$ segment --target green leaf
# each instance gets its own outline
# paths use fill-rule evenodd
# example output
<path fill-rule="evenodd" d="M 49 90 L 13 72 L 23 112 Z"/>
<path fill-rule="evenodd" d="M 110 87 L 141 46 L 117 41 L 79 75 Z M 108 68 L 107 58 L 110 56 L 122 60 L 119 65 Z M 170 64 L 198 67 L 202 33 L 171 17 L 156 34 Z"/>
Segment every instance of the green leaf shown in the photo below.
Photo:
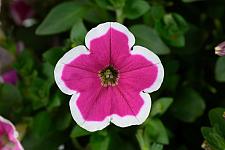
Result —
<path fill-rule="evenodd" d="M 223 116 L 223 115 L 225 111 L 225 109 L 223 108 L 215 108 L 211 110 L 210 109 L 209 116 L 210 122 L 212 126 L 216 129 L 217 129 L 217 130 L 221 135 L 222 136 L 225 138 L 225 120 Z"/>
<path fill-rule="evenodd" d="M 160 38 L 156 31 L 150 27 L 149 27 L 145 25 L 135 25 L 130 28 L 131 32 L 135 35 L 136 39 L 136 43 L 140 45 L 144 46 L 152 51 L 157 54 L 167 54 L 171 51 L 170 50 L 164 43 Z"/>
<path fill-rule="evenodd" d="M 136 19 L 140 17 L 146 13 L 150 8 L 149 4 L 146 1 L 142 0 L 129 0 L 128 2 L 127 0 L 124 10 L 124 16 L 129 19 Z"/>
<path fill-rule="evenodd" d="M 113 10 L 113 8 L 110 1 L 108 0 L 95 0 L 95 1 L 97 4 L 99 6 L 106 9 Z"/>
<path fill-rule="evenodd" d="M 71 28 L 77 20 L 79 20 L 85 13 L 85 5 L 81 3 L 75 2 L 65 2 L 58 5 L 52 9 L 44 20 L 38 27 L 36 31 L 36 34 L 41 35 L 45 35 L 59 33 L 67 30 Z"/>
<path fill-rule="evenodd" d="M 120 9 L 124 7 L 125 5 L 126 0 L 109 0 L 111 4 L 112 4 L 115 9 Z"/>
<path fill-rule="evenodd" d="M 55 108 L 60 106 L 61 105 L 61 101 L 62 97 L 61 99 L 62 95 L 62 92 L 61 91 L 57 91 L 53 96 L 54 97 L 50 98 L 50 101 L 48 105 L 48 109 L 51 110 Z"/>
<path fill-rule="evenodd" d="M 83 20 L 80 20 L 76 22 L 73 26 L 70 33 L 70 39 L 71 41 L 76 43 L 76 45 L 83 44 L 84 42 L 85 36 L 87 32 L 87 30 L 82 21 Z"/>
<path fill-rule="evenodd" d="M 163 150 L 163 145 L 161 144 L 155 143 L 154 142 L 151 146 L 150 150 Z"/>
<path fill-rule="evenodd" d="M 10 113 L 14 112 L 18 112 L 22 107 L 22 97 L 20 92 L 17 87 L 13 86 L 14 85 L 7 84 L 1 85 L 0 83 L 0 114 L 3 115 L 3 114 L 8 115 Z"/>
<path fill-rule="evenodd" d="M 156 22 L 157 22 L 165 15 L 165 11 L 163 6 L 159 5 L 151 5 L 151 9 L 143 16 L 144 22 L 144 23 L 149 25 L 151 26 L 155 26 Z"/>
<path fill-rule="evenodd" d="M 70 135 L 71 138 L 75 138 L 84 136 L 89 135 L 92 133 L 90 132 L 89 132 L 86 130 L 77 125 L 73 128 L 73 129 Z"/>
<path fill-rule="evenodd" d="M 151 116 L 153 117 L 157 115 L 161 115 L 164 114 L 169 107 L 172 103 L 173 102 L 173 98 L 165 97 L 163 98 L 161 98 L 154 102 L 152 108 L 151 112 Z"/>
<path fill-rule="evenodd" d="M 151 12 L 153 18 L 157 21 L 161 19 L 165 14 L 165 11 L 163 6 L 161 5 L 153 5 L 151 8 L 150 12 Z"/>
<path fill-rule="evenodd" d="M 42 67 L 42 71 L 45 76 L 46 77 L 47 77 L 49 83 L 54 83 L 54 66 L 49 63 L 48 64 L 47 62 L 43 64 Z"/>
<path fill-rule="evenodd" d="M 170 14 L 163 15 L 165 16 L 160 20 L 162 21 L 157 22 L 156 27 L 157 30 L 162 37 L 166 42 L 172 46 L 179 47 L 184 47 L 185 45 L 185 39 L 184 35 L 188 28 L 187 22 L 185 20 L 182 16 L 176 13 L 170 13 Z"/>
<path fill-rule="evenodd" d="M 138 129 L 136 135 L 137 140 L 139 144 L 141 150 L 149 150 L 149 143 L 146 142 L 143 135 L 143 130 L 142 129 Z"/>
<path fill-rule="evenodd" d="M 51 129 L 50 128 L 48 133 L 47 131 L 43 136 L 39 137 L 36 136 L 31 133 L 27 133 L 24 139 L 23 138 L 23 143 L 24 149 L 29 150 L 57 150 L 61 144 L 66 142 L 67 138 L 64 137 L 66 137 L 66 134 L 64 134 L 57 132 L 53 132 L 55 131 Z M 64 138 L 62 138 L 63 136 Z"/>
<path fill-rule="evenodd" d="M 203 1 L 205 0 L 182 0 L 182 2 L 187 3 L 196 2 Z"/>
<path fill-rule="evenodd" d="M 152 119 L 154 118 L 150 119 L 149 119 L 146 126 L 146 131 L 149 136 L 151 139 L 152 140 L 155 142 L 162 144 L 167 144 L 169 143 L 169 139 L 166 129 L 161 121 L 162 120 L 160 120 L 156 118 Z"/>
<path fill-rule="evenodd" d="M 64 111 L 60 110 L 58 114 L 55 122 L 55 126 L 57 130 L 62 130 L 62 131 L 68 128 L 69 127 L 72 120 L 70 112 L 63 110 Z"/>
<path fill-rule="evenodd" d="M 44 134 L 45 136 L 47 132 L 49 132 L 51 124 L 51 120 L 50 116 L 47 112 L 43 111 L 43 112 L 38 113 L 34 118 L 32 125 L 32 131 L 33 131 L 35 136 L 40 137 L 44 136 Z"/>
<path fill-rule="evenodd" d="M 89 22 L 92 23 L 99 24 L 103 22 L 107 22 L 108 21 L 113 20 L 113 16 L 112 15 L 108 15 L 110 14 L 104 9 L 95 5 L 92 5 L 87 11 L 84 17 L 84 20 Z"/>
<path fill-rule="evenodd" d="M 34 61 L 33 56 L 30 51 L 26 50 L 22 52 L 17 59 L 17 60 L 14 65 L 15 67 L 18 71 L 22 77 L 29 75 L 32 73 L 35 61 L 34 63 Z"/>
<path fill-rule="evenodd" d="M 49 99 L 49 95 L 50 89 L 52 85 L 53 84 L 49 82 L 45 82 L 47 81 L 40 78 L 37 77 L 33 79 L 30 84 L 28 89 L 26 89 L 26 97 L 30 102 L 31 100 L 32 105 L 35 110 L 45 106 L 48 104 Z"/>
<path fill-rule="evenodd" d="M 218 134 L 215 129 L 207 127 L 203 127 L 202 126 L 201 131 L 203 135 L 203 136 L 211 147 L 216 150 L 224 150 L 225 148 L 225 139 Z"/>
<path fill-rule="evenodd" d="M 194 90 L 190 88 L 184 88 L 177 92 L 177 95 L 171 108 L 174 116 L 182 121 L 187 122 L 193 122 L 204 113 L 205 107 L 205 103 L 202 97 Z"/>
<path fill-rule="evenodd" d="M 216 63 L 215 70 L 215 79 L 219 82 L 225 82 L 225 57 L 219 57 Z"/>
<path fill-rule="evenodd" d="M 92 150 L 107 150 L 109 145 L 110 140 L 110 136 L 108 135 L 106 131 L 101 131 L 92 135 L 90 141 L 90 145 Z"/>
<path fill-rule="evenodd" d="M 44 53 L 43 53 L 42 57 L 43 56 L 44 61 L 48 62 L 52 65 L 55 66 L 57 62 L 62 56 L 64 53 L 63 49 L 61 48 L 52 48 L 48 50 Z"/>

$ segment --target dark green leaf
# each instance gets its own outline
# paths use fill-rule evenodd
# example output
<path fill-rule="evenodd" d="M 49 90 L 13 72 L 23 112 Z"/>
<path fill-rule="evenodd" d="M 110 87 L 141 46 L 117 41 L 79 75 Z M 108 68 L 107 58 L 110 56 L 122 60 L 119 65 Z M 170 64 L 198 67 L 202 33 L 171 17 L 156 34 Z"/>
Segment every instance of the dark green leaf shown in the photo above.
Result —
<path fill-rule="evenodd" d="M 115 9 L 122 9 L 125 5 L 126 0 L 109 0 L 111 4 L 112 4 Z"/>
<path fill-rule="evenodd" d="M 205 0 L 182 0 L 182 2 L 187 3 L 196 2 L 203 1 Z"/>
<path fill-rule="evenodd" d="M 223 115 L 225 111 L 225 109 L 223 108 L 215 108 L 211 110 L 210 109 L 209 116 L 210 122 L 212 126 L 216 129 L 218 129 L 218 131 L 221 135 L 222 136 L 225 138 L 225 120 L 223 116 Z"/>
<path fill-rule="evenodd" d="M 75 138 L 88 135 L 92 133 L 90 132 L 89 132 L 86 130 L 77 125 L 73 128 L 73 129 L 70 135 L 71 138 Z"/>
<path fill-rule="evenodd" d="M 163 19 L 160 20 L 162 21 L 157 22 L 156 27 L 157 30 L 165 41 L 172 46 L 179 47 L 184 47 L 185 43 L 185 39 L 184 35 L 188 28 L 187 22 L 185 20 L 182 16 L 176 13 L 170 13 L 172 14 L 168 14 L 164 15 Z"/>
<path fill-rule="evenodd" d="M 201 130 L 201 131 L 203 135 L 203 136 L 211 147 L 216 150 L 224 150 L 225 148 L 225 139 L 218 134 L 214 129 L 206 127 L 202 127 Z"/>
<path fill-rule="evenodd" d="M 110 135 L 109 137 L 106 131 L 100 131 L 100 132 L 93 134 L 91 137 L 90 145 L 92 150 L 107 150 L 109 145 L 110 137 Z"/>
<path fill-rule="evenodd" d="M 71 115 L 69 111 L 62 110 L 60 111 L 59 112 L 57 116 L 57 118 L 55 122 L 55 126 L 57 130 L 62 130 L 62 131 L 68 128 L 72 120 L 72 119 Z"/>
<path fill-rule="evenodd" d="M 87 11 L 84 17 L 84 21 L 85 20 L 92 23 L 98 24 L 104 22 L 110 21 L 113 20 L 113 17 L 104 9 L 95 5 L 94 5 L 90 7 Z"/>
<path fill-rule="evenodd" d="M 16 87 L 12 85 L 7 84 L 3 85 L 0 84 L 0 114 L 8 114 L 14 112 L 16 112 L 20 110 L 22 106 L 22 97 L 20 92 L 17 87 Z M 12 111 L 9 111 L 10 110 Z"/>
<path fill-rule="evenodd" d="M 161 144 L 155 143 L 154 142 L 151 146 L 150 150 L 163 150 L 163 145 Z"/>
<path fill-rule="evenodd" d="M 52 65 L 55 66 L 57 62 L 62 56 L 64 53 L 63 49 L 61 48 L 52 48 L 48 50 L 44 53 L 43 52 L 43 56 L 42 54 L 44 60 L 48 62 Z"/>
<path fill-rule="evenodd" d="M 202 97 L 194 90 L 190 88 L 184 88 L 177 92 L 177 95 L 172 106 L 172 111 L 174 116 L 181 120 L 185 122 L 193 122 L 199 117 L 202 115 L 205 109 L 205 103 Z"/>
<path fill-rule="evenodd" d="M 51 120 L 50 116 L 47 112 L 43 111 L 43 112 L 38 113 L 34 118 L 32 125 L 32 131 L 33 131 L 35 136 L 40 137 L 44 136 L 47 132 L 49 132 L 51 124 Z"/>
<path fill-rule="evenodd" d="M 107 9 L 112 10 L 113 8 L 110 1 L 108 0 L 95 0 L 98 5 L 99 6 L 105 9 Z"/>
<path fill-rule="evenodd" d="M 36 34 L 41 35 L 53 34 L 62 32 L 67 30 L 71 28 L 77 20 L 79 20 L 85 13 L 85 5 L 81 3 L 75 2 L 65 2 L 58 5 L 52 9 L 44 20 L 39 26 L 36 31 Z"/>
<path fill-rule="evenodd" d="M 54 83 L 54 66 L 49 63 L 48 64 L 47 62 L 43 64 L 42 67 L 43 75 L 44 73 L 45 77 L 47 77 L 49 83 Z"/>
<path fill-rule="evenodd" d="M 167 54 L 171 51 L 170 50 L 164 43 L 160 38 L 156 31 L 150 27 L 149 27 L 145 25 L 135 25 L 130 28 L 131 32 L 135 35 L 136 39 L 136 43 L 140 45 L 144 46 L 152 51 L 157 54 Z"/>
<path fill-rule="evenodd" d="M 76 45 L 83 44 L 84 42 L 85 36 L 87 32 L 87 30 L 82 21 L 83 20 L 80 20 L 76 22 L 73 26 L 70 33 L 70 38 L 73 43 L 74 41 Z"/>
<path fill-rule="evenodd" d="M 127 0 L 124 10 L 124 14 L 126 18 L 131 19 L 135 19 L 145 14 L 150 8 L 149 4 L 146 1 L 142 0 L 129 0 L 128 2 Z"/>
<path fill-rule="evenodd" d="M 163 98 L 161 98 L 154 102 L 152 107 L 151 114 L 152 117 L 157 115 L 161 115 L 164 114 L 169 107 L 172 103 L 173 102 L 173 98 L 165 97 Z"/>
<path fill-rule="evenodd" d="M 219 57 L 216 63 L 215 70 L 215 79 L 219 82 L 225 82 L 225 57 Z"/>
<path fill-rule="evenodd" d="M 163 144 L 168 144 L 169 142 L 169 140 L 166 129 L 161 121 L 161 120 L 155 118 L 153 119 L 149 119 L 146 126 L 146 131 L 149 136 L 151 139 L 152 140 L 155 142 Z"/>
<path fill-rule="evenodd" d="M 51 110 L 55 108 L 60 106 L 61 104 L 62 95 L 61 97 L 62 94 L 61 91 L 57 91 L 54 95 L 50 100 L 49 104 L 48 105 L 48 109 Z"/>
<path fill-rule="evenodd" d="M 149 143 L 145 141 L 147 140 L 145 140 L 143 134 L 143 130 L 142 129 L 138 129 L 136 135 L 137 140 L 139 144 L 141 150 L 148 150 L 149 148 Z"/>

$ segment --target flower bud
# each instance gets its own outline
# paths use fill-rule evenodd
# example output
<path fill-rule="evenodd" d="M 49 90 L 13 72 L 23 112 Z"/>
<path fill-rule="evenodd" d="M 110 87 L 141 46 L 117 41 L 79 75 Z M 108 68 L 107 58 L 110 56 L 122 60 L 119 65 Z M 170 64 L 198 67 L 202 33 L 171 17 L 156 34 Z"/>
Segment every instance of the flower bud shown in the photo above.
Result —
<path fill-rule="evenodd" d="M 215 54 L 221 56 L 225 56 L 225 41 L 219 44 L 219 45 L 215 47 Z"/>

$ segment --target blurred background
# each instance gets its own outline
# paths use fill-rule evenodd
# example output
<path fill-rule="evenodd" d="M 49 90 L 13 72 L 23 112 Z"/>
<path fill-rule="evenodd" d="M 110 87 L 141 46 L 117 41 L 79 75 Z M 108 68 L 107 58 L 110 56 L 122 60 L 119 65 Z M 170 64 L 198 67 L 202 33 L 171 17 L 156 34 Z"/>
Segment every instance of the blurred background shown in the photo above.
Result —
<path fill-rule="evenodd" d="M 211 150 L 225 150 L 225 57 L 216 55 L 214 49 L 217 45 L 225 40 L 225 0 L 219 0 L 90 0 L 1 0 L 0 25 L 0 115 L 12 121 L 20 134 L 20 139 L 25 150 L 129 150 L 196 150 L 200 149 Z M 84 38 L 88 30 L 106 21 L 117 21 L 127 26 L 136 38 L 136 44 L 144 46 L 151 50 L 159 56 L 165 69 L 165 79 L 160 90 L 151 94 L 153 105 L 149 118 L 142 125 L 125 128 L 120 128 L 112 125 L 101 131 L 92 133 L 88 132 L 76 125 L 70 114 L 69 105 L 70 96 L 63 94 L 55 84 L 53 73 L 55 64 L 62 55 L 71 48 L 84 43 Z M 222 50 L 225 46 L 220 44 Z"/>

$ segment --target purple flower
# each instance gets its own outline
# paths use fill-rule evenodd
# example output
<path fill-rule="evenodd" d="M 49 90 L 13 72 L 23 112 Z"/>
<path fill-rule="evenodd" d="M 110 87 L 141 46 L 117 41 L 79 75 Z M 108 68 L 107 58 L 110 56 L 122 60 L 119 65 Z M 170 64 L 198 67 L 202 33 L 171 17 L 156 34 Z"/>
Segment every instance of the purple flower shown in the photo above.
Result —
<path fill-rule="evenodd" d="M 18 55 L 20 53 L 24 50 L 25 46 L 23 41 L 18 41 L 16 44 L 16 51 Z"/>
<path fill-rule="evenodd" d="M 15 128 L 13 124 L 8 120 L 4 118 L 1 115 L 0 117 L 0 149 L 3 150 L 23 150 L 23 148 L 18 139 L 17 140 L 18 134 L 18 133 Z"/>
<path fill-rule="evenodd" d="M 34 14 L 34 12 L 30 5 L 24 0 L 13 0 L 10 6 L 10 10 L 12 17 L 14 21 L 17 25 L 30 26 L 33 24 L 32 18 Z"/>
<path fill-rule="evenodd" d="M 225 41 L 219 44 L 219 45 L 215 47 L 215 54 L 219 55 L 220 56 L 225 56 Z"/>
<path fill-rule="evenodd" d="M 69 51 L 60 59 L 56 65 L 54 72 L 55 79 L 58 86 L 64 94 L 72 95 L 70 102 L 70 108 L 73 118 L 80 126 L 89 131 L 93 131 L 100 130 L 108 126 L 111 122 L 116 125 L 121 127 L 125 127 L 133 125 L 139 125 L 145 121 L 149 114 L 151 106 L 151 99 L 149 93 L 158 90 L 160 87 L 164 77 L 164 70 L 159 57 L 149 50 L 141 46 L 133 46 L 135 42 L 135 39 L 132 33 L 123 25 L 115 22 L 106 22 L 90 30 L 87 34 L 85 39 L 86 47 L 81 45 L 73 48 Z"/>
<path fill-rule="evenodd" d="M 0 77 L 0 82 L 10 84 L 16 84 L 16 83 L 18 79 L 17 73 L 16 70 L 10 70 L 10 71 L 3 73 Z"/>

